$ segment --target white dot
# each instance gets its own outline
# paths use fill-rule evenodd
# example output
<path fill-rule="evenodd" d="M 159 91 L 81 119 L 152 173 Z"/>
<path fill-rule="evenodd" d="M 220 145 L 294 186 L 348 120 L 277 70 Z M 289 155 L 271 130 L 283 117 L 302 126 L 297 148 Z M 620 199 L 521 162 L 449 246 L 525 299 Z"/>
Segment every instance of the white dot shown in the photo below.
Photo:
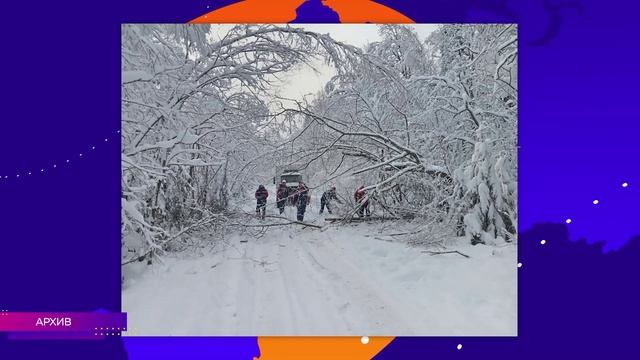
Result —
<path fill-rule="evenodd" d="M 569 224 L 573 221 L 569 218 L 564 221 L 568 224 Z"/>
<path fill-rule="evenodd" d="M 42 170 L 41 168 L 41 172 L 44 172 L 44 167 Z"/>
<path fill-rule="evenodd" d="M 369 338 L 366 336 L 362 336 L 361 339 L 361 343 L 366 345 L 367 344 L 369 343 Z"/>
<path fill-rule="evenodd" d="M 623 182 L 625 183 L 622 183 L 622 187 L 624 188 L 628 187 L 628 183 L 627 182 Z"/>
<path fill-rule="evenodd" d="M 522 263 L 520 261 L 517 265 L 518 268 L 521 268 L 522 267 Z"/>
<path fill-rule="evenodd" d="M 594 201 L 593 199 L 593 204 L 595 205 L 599 204 L 599 200 L 595 199 Z"/>
<path fill-rule="evenodd" d="M 31 172 L 28 172 L 28 175 L 31 175 Z"/>
<path fill-rule="evenodd" d="M 80 153 L 79 156 L 82 157 L 83 155 L 84 154 Z"/>
<path fill-rule="evenodd" d="M 66 162 L 69 163 L 71 161 L 67 159 Z"/>
<path fill-rule="evenodd" d="M 54 164 L 53 167 L 56 168 L 58 166 Z"/>
<path fill-rule="evenodd" d="M 462 348 L 462 344 L 458 344 L 457 346 L 457 350 L 461 350 Z"/>
<path fill-rule="evenodd" d="M 104 141 L 107 142 L 108 140 L 109 139 L 105 138 Z"/>
<path fill-rule="evenodd" d="M 545 245 L 546 244 L 546 240 L 541 240 L 540 243 L 541 245 Z"/>
<path fill-rule="evenodd" d="M 18 174 L 16 176 L 18 179 L 20 175 Z"/>
<path fill-rule="evenodd" d="M 96 149 L 95 148 L 95 146 L 92 146 L 92 150 Z"/>

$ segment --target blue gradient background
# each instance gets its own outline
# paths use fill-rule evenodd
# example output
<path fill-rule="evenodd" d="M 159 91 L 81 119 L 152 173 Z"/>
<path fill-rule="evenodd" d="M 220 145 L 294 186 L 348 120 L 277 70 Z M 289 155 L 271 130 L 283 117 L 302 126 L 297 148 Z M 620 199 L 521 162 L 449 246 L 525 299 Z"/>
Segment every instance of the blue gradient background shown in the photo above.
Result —
<path fill-rule="evenodd" d="M 401 359 L 410 357 L 529 358 L 567 354 L 574 356 L 601 354 L 635 358 L 640 351 L 633 345 L 640 320 L 638 286 L 640 177 L 638 137 L 640 133 L 637 104 L 639 76 L 637 15 L 639 4 L 627 1 L 471 0 L 381 1 L 419 22 L 518 22 L 520 34 L 520 93 L 519 212 L 520 217 L 519 338 L 397 338 L 376 357 L 380 359 Z M 120 107 L 120 24 L 124 22 L 184 22 L 231 1 L 117 1 L 106 3 L 63 4 L 55 2 L 3 2 L 0 102 L 0 195 L 0 308 L 12 311 L 120 311 L 120 151 L 119 147 Z M 258 353 L 256 338 L 113 338 L 103 341 L 9 341 L 0 333 L 0 359 L 36 358 L 125 359 L 128 351 L 131 359 L 200 358 L 250 358 Z M 322 14 L 300 12 L 298 20 L 312 21 Z M 569 226 L 562 222 L 567 218 L 574 220 Z M 600 199 L 598 207 L 590 202 Z"/>

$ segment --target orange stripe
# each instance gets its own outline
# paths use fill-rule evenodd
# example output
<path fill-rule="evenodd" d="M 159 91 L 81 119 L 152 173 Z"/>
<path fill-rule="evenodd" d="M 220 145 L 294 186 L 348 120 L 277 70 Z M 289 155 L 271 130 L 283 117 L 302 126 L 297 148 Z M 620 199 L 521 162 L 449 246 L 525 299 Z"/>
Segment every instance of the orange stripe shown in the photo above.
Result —
<path fill-rule="evenodd" d="M 316 360 L 338 359 L 361 360 L 369 360 L 377 354 L 395 338 L 391 337 L 370 337 L 368 344 L 361 344 L 361 337 L 258 337 L 258 344 L 260 351 L 260 357 L 253 360 L 280 360 L 295 359 Z"/>

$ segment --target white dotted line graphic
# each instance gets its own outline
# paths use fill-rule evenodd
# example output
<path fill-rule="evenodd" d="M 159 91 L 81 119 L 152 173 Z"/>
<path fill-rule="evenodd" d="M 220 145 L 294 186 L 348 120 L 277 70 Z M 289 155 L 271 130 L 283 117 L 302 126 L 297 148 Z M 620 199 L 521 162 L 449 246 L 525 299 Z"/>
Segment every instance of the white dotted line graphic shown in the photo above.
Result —
<path fill-rule="evenodd" d="M 45 174 L 48 167 L 40 167 L 40 171 L 31 171 L 29 170 L 15 174 L 15 179 L 19 180 L 23 178 L 32 176 L 36 174 Z M 0 183 L 5 180 L 9 179 L 10 175 L 4 174 L 0 174 Z M 58 168 L 58 163 L 54 161 L 50 167 L 54 169 Z M 78 152 L 78 158 L 83 158 L 86 153 Z M 64 163 L 67 164 L 71 164 L 71 159 L 66 159 Z M 91 145 L 90 148 L 92 151 L 96 149 L 96 145 Z M 104 138 L 104 142 L 108 142 L 110 138 Z M 120 135 L 120 130 L 116 130 L 116 134 Z"/>

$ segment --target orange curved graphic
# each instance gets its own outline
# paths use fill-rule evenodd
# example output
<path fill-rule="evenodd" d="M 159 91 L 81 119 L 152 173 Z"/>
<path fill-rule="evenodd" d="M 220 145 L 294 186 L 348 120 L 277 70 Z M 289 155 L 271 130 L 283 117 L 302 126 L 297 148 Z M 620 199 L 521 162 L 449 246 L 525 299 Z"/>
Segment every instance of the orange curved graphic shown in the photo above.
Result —
<path fill-rule="evenodd" d="M 255 0 L 244 0 L 212 11 L 190 21 L 189 23 L 287 23 L 293 21 L 296 17 L 296 9 L 303 4 L 305 0 L 279 0 L 275 1 Z"/>
<path fill-rule="evenodd" d="M 363 344 L 360 337 L 258 337 L 258 344 L 260 351 L 260 357 L 253 360 L 280 360 L 295 359 L 316 360 L 338 359 L 361 360 L 369 360 L 372 358 L 392 341 L 394 337 L 370 337 L 368 344 Z"/>
<path fill-rule="evenodd" d="M 341 23 L 413 23 L 414 21 L 399 12 L 395 10 L 370 0 L 323 0 L 322 3 L 333 10 L 338 14 Z"/>
<path fill-rule="evenodd" d="M 306 0 L 245 0 L 212 11 L 193 19 L 189 23 L 287 23 L 296 19 L 296 9 L 303 4 Z M 370 0 L 322 0 L 323 4 L 337 13 L 341 23 L 414 23 L 411 19 L 395 10 Z"/>

